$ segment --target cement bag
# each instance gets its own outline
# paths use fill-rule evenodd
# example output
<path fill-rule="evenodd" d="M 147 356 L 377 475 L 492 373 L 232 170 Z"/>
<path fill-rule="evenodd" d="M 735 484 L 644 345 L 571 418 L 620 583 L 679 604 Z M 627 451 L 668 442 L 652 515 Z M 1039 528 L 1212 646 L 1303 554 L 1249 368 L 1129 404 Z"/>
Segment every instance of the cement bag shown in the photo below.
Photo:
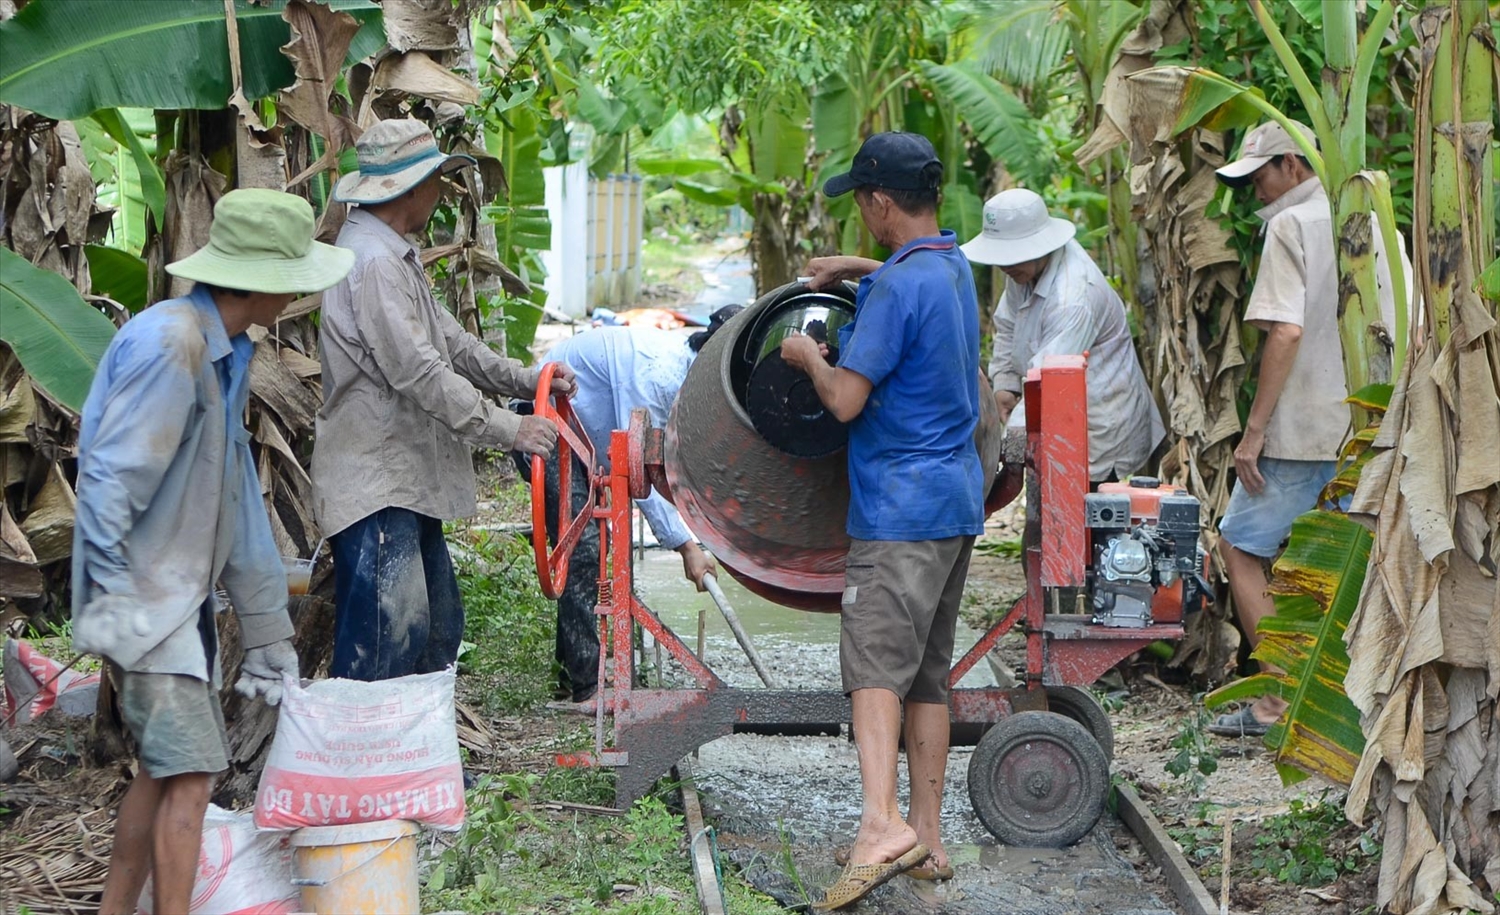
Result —
<path fill-rule="evenodd" d="M 255 810 L 255 825 L 270 830 L 406 819 L 450 831 L 460 829 L 464 816 L 464 795 L 454 710 L 454 672 L 450 671 L 371 682 L 337 679 L 312 682 L 307 686 L 286 682 L 276 733 L 260 782 Z"/>
<path fill-rule="evenodd" d="M 210 804 L 205 816 L 196 878 L 188 915 L 287 915 L 301 911 L 300 891 L 292 885 L 293 873 L 292 853 L 286 835 L 256 831 L 251 813 L 234 813 Z M 138 911 L 144 915 L 153 915 L 152 881 L 148 877 L 138 903 Z"/>
<path fill-rule="evenodd" d="M 11 639 L 5 642 L 3 661 L 4 706 L 0 721 L 13 725 L 33 721 L 55 707 L 63 714 L 75 716 L 92 716 L 97 702 L 100 674 L 85 674 L 72 670 L 64 670 L 65 665 L 43 654 L 24 640 Z"/>

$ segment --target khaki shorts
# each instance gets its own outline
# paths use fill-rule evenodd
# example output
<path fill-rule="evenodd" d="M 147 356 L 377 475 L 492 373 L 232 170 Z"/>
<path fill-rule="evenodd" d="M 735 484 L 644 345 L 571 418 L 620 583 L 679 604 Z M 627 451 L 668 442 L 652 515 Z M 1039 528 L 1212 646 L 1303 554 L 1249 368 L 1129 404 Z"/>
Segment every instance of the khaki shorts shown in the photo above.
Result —
<path fill-rule="evenodd" d="M 159 779 L 186 773 L 213 773 L 228 769 L 228 749 L 225 725 L 217 693 L 211 683 L 187 675 L 127 672 L 111 663 L 110 677 L 119 698 L 126 725 L 136 741 L 141 768 L 151 777 Z"/>
<path fill-rule="evenodd" d="M 842 601 L 840 656 L 843 692 L 867 688 L 885 688 L 905 700 L 946 705 L 958 612 L 974 540 L 973 535 L 926 541 L 852 541 L 846 561 L 846 584 Z"/>

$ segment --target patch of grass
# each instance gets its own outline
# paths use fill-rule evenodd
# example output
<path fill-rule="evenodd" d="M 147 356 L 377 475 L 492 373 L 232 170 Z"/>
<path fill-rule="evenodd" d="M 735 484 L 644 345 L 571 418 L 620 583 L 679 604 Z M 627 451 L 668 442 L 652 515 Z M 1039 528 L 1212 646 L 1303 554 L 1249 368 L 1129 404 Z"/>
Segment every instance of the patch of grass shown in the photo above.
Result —
<path fill-rule="evenodd" d="M 621 816 L 597 816 L 546 809 L 546 777 L 524 774 L 485 777 L 468 794 L 469 812 L 465 827 L 430 875 L 423 892 L 423 909 L 492 913 L 563 913 L 600 911 L 622 915 L 670 915 L 698 910 L 683 820 L 656 797 L 643 798 Z M 725 875 L 730 912 L 769 915 L 782 910 L 732 875 Z"/>
<path fill-rule="evenodd" d="M 554 654 L 556 605 L 541 594 L 528 542 L 514 535 L 459 529 L 455 533 L 455 563 L 466 612 L 465 640 L 475 646 L 463 656 L 465 671 L 488 684 L 482 695 L 484 711 L 493 714 L 511 714 L 536 709 L 549 700 L 556 677 Z"/>
<path fill-rule="evenodd" d="M 1022 542 L 1020 538 L 1010 539 L 982 539 L 976 542 L 973 548 L 974 552 L 986 555 L 991 555 L 1009 559 L 1016 559 L 1020 557 L 1023 551 Z"/>
<path fill-rule="evenodd" d="M 469 810 L 464 826 L 429 875 L 423 890 L 423 911 L 454 910 L 505 915 L 604 912 L 614 915 L 674 915 L 698 910 L 684 822 L 655 795 L 641 800 L 622 816 L 597 815 L 548 805 L 549 801 L 608 807 L 614 800 L 614 772 L 606 768 L 548 766 L 543 773 L 517 772 L 484 775 L 466 795 Z M 465 639 L 470 645 L 460 665 L 467 685 L 483 684 L 478 696 L 486 713 L 512 716 L 533 713 L 550 698 L 557 672 L 553 661 L 555 604 L 540 593 L 529 543 L 520 537 L 454 526 L 448 533 L 467 613 Z M 772 915 L 783 910 L 732 873 L 724 874 L 726 905 L 737 915 Z M 593 751 L 592 726 L 580 719 L 549 745 L 531 748 L 547 754 Z M 518 483 L 496 489 L 497 499 L 528 490 Z"/>
<path fill-rule="evenodd" d="M 1381 844 L 1368 830 L 1351 839 L 1342 834 L 1352 828 L 1344 816 L 1342 802 L 1326 793 L 1312 800 L 1292 799 L 1287 813 L 1269 817 L 1262 821 L 1253 841 L 1250 862 L 1254 873 L 1268 875 L 1281 882 L 1307 886 L 1321 886 L 1332 882 L 1342 875 L 1359 870 L 1380 856 Z"/>

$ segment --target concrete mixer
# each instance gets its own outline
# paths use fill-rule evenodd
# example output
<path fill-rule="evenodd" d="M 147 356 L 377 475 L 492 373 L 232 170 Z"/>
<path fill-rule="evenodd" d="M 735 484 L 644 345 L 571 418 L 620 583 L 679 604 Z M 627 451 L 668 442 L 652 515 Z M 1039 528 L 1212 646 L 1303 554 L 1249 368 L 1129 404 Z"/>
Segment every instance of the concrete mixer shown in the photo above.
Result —
<path fill-rule="evenodd" d="M 632 563 L 632 502 L 655 488 L 677 504 L 695 533 L 747 588 L 779 604 L 810 610 L 837 611 L 848 541 L 845 524 L 849 493 L 842 430 L 777 363 L 780 339 L 792 331 L 827 336 L 853 314 L 853 288 L 818 294 L 794 283 L 769 293 L 724 326 L 699 352 L 665 430 L 655 429 L 642 409 L 608 442 L 610 470 L 604 472 L 565 398 L 549 396 L 553 366 L 543 367 L 534 412 L 558 425 L 563 493 L 573 471 L 590 474 L 589 499 L 581 509 L 560 504 L 557 546 L 547 548 L 542 459 L 532 460 L 533 544 L 543 591 L 556 598 L 566 581 L 568 557 L 587 523 L 600 526 L 600 683 L 606 682 L 606 659 L 613 657 L 614 692 L 596 706 L 594 753 L 558 759 L 560 764 L 614 766 L 617 805 L 628 806 L 682 758 L 703 744 L 736 731 L 841 725 L 852 720 L 849 699 L 835 690 L 729 687 L 635 594 Z M 1202 596 L 1185 587 L 1185 559 L 1150 555 L 1149 547 L 1180 541 L 1182 499 L 1171 502 L 1172 537 L 1158 537 L 1153 518 L 1119 516 L 1129 497 L 1089 501 L 1086 386 L 1083 357 L 1053 357 L 1025 380 L 1025 435 L 1006 443 L 992 398 L 986 397 L 976 438 L 988 475 L 987 514 L 1015 499 L 1024 468 L 1029 480 L 1026 594 L 952 667 L 951 688 L 1011 630 L 1021 625 L 1028 648 L 1023 686 L 951 689 L 954 743 L 978 741 L 969 769 L 969 796 L 982 822 L 1000 840 L 1012 845 L 1063 846 L 1080 839 L 1098 821 L 1109 787 L 1110 721 L 1085 687 L 1125 657 L 1156 640 L 1181 638 L 1180 608 Z M 1110 607 L 1145 589 L 1178 589 L 1173 621 L 1154 619 L 1132 601 L 1128 626 L 1087 612 L 1066 613 L 1060 594 L 1093 595 L 1096 561 L 1105 554 L 1128 564 L 1108 570 Z M 648 688 L 636 682 L 637 632 L 649 633 L 694 682 L 681 688 Z M 1133 566 L 1138 553 L 1149 558 L 1143 578 Z M 1136 575 L 1123 592 L 1119 569 Z M 1008 461 L 997 476 L 1003 444 Z"/>

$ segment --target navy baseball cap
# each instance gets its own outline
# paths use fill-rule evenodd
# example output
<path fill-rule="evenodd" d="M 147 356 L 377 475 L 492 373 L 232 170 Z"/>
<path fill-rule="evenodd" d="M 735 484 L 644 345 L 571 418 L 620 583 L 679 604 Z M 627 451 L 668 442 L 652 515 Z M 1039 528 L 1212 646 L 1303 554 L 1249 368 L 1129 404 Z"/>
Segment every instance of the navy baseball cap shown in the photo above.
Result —
<path fill-rule="evenodd" d="M 837 197 L 863 186 L 874 186 L 900 190 L 923 190 L 940 188 L 944 169 L 930 141 L 924 136 L 907 132 L 882 132 L 868 137 L 858 151 L 848 172 L 834 176 L 825 182 L 823 191 L 826 196 Z"/>

